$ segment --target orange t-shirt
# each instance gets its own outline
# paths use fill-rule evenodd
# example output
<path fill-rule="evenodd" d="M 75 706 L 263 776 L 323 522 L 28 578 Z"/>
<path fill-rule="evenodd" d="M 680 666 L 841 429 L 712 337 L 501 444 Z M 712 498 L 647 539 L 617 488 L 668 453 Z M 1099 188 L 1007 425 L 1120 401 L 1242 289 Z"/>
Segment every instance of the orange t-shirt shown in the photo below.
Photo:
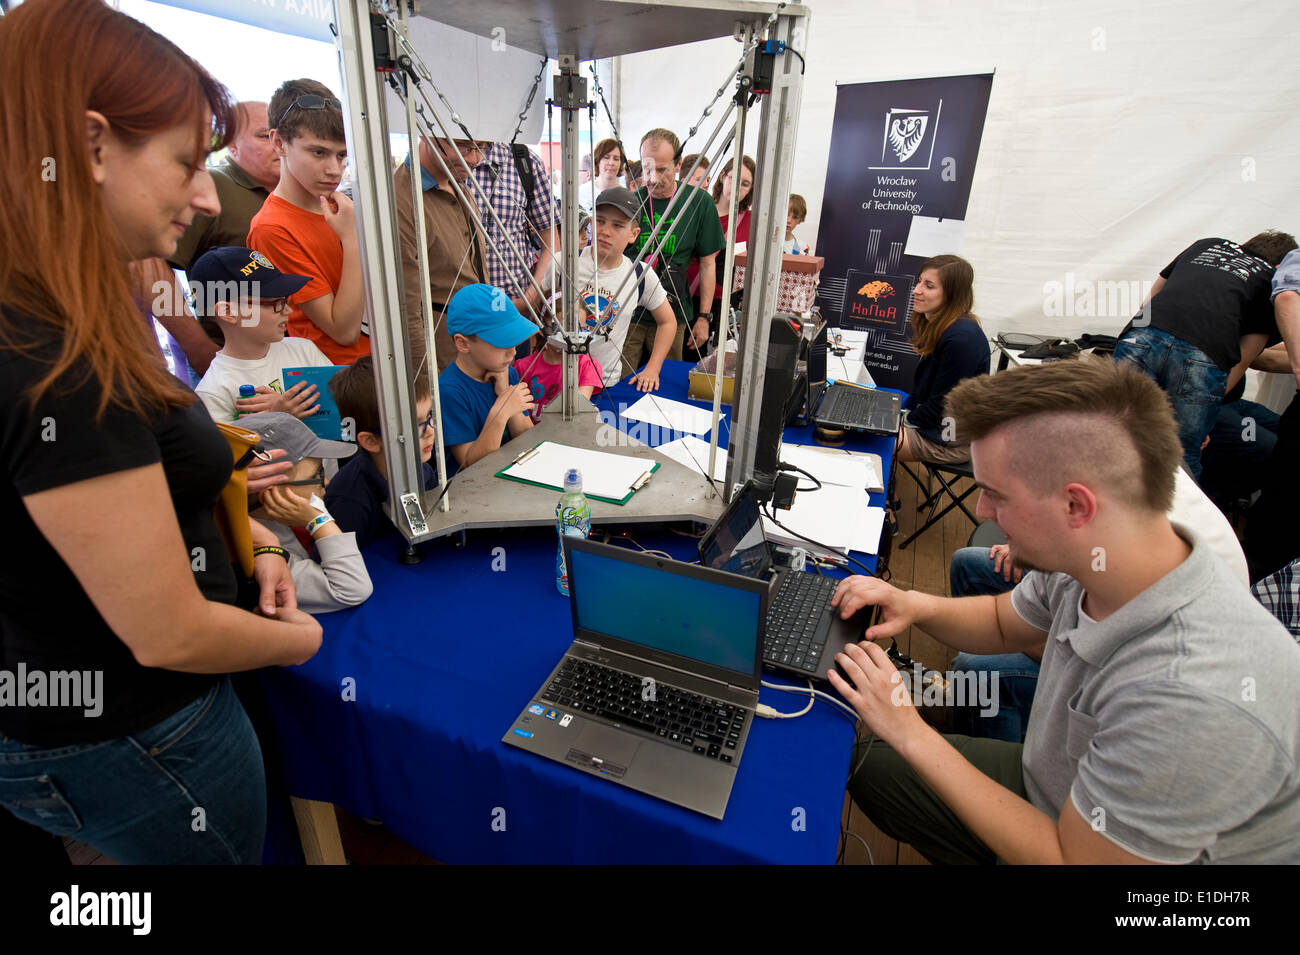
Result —
<path fill-rule="evenodd" d="M 341 242 L 320 213 L 308 212 L 272 193 L 251 221 L 247 240 L 249 248 L 263 253 L 283 273 L 310 276 L 310 281 L 290 298 L 291 309 L 288 321 L 288 336 L 312 340 L 335 365 L 349 365 L 371 352 L 368 330 L 364 325 L 357 342 L 351 345 L 340 344 L 314 324 L 301 309 L 301 304 L 328 294 L 337 294 L 341 281 L 343 254 Z"/>

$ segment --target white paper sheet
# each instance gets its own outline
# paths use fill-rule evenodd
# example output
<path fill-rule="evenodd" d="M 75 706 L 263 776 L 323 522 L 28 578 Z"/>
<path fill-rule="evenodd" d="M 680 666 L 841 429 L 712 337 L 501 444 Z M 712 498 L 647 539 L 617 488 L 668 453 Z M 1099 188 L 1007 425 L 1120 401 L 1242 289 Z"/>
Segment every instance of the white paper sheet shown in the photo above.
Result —
<path fill-rule="evenodd" d="M 644 422 L 657 427 L 696 435 L 709 433 L 712 423 L 712 412 L 681 402 L 647 393 L 621 414 L 625 419 Z M 719 419 L 725 418 L 724 412 Z"/>
<path fill-rule="evenodd" d="M 620 501 L 627 496 L 633 485 L 652 467 L 653 463 L 643 458 L 586 449 L 545 441 L 522 462 L 513 464 L 503 472 L 510 477 L 552 486 L 562 491 L 565 472 L 570 468 L 577 467 L 582 473 L 582 487 L 585 494 Z"/>
<path fill-rule="evenodd" d="M 654 450 L 703 475 L 708 464 L 709 443 L 703 439 L 688 435 L 673 441 L 657 446 Z M 717 450 L 713 478 L 717 481 L 724 481 L 727 458 L 727 449 L 719 447 Z"/>
<path fill-rule="evenodd" d="M 928 258 L 943 254 L 955 254 L 960 251 L 965 229 L 965 220 L 949 219 L 941 219 L 923 216 L 913 216 L 904 255 Z"/>
<path fill-rule="evenodd" d="M 776 519 L 792 531 L 818 542 L 831 551 L 843 554 L 863 543 L 866 536 L 859 531 L 869 509 L 867 492 L 859 488 L 851 488 L 828 484 L 819 490 L 796 493 L 793 507 L 787 511 L 775 511 Z M 778 527 L 768 518 L 764 516 L 764 526 L 769 539 L 781 543 L 817 550 L 812 544 Z"/>
<path fill-rule="evenodd" d="M 882 469 L 880 457 L 875 454 L 818 448 L 812 446 L 783 444 L 781 448 L 781 461 L 800 467 L 817 477 L 822 483 L 864 489 L 874 492 L 884 492 L 880 474 Z"/>
<path fill-rule="evenodd" d="M 853 550 L 874 555 L 878 553 L 886 513 L 884 508 L 871 507 L 866 510 L 854 536 L 852 546 Z"/>

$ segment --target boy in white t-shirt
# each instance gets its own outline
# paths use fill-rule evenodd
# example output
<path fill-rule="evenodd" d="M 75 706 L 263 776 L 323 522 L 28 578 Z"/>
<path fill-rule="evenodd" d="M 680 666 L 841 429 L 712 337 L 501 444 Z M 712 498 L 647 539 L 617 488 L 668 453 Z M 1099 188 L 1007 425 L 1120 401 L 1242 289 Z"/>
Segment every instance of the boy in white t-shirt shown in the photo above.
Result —
<path fill-rule="evenodd" d="M 672 346 L 676 331 L 676 319 L 666 294 L 653 269 L 634 265 L 622 252 L 639 234 L 639 204 L 633 192 L 619 186 L 601 191 L 595 201 L 594 226 L 595 244 L 584 249 L 578 259 L 576 281 L 579 286 L 580 326 L 594 333 L 589 352 L 603 370 L 603 381 L 606 387 L 616 384 L 625 375 L 632 375 L 630 381 L 642 392 L 658 390 L 660 369 Z M 622 368 L 621 352 L 637 305 L 649 310 L 656 321 L 656 332 L 650 358 L 643 370 Z"/>
<path fill-rule="evenodd" d="M 288 298 L 311 280 L 307 277 L 282 273 L 261 253 L 242 247 L 224 247 L 209 251 L 194 263 L 188 274 L 198 314 L 214 321 L 224 336 L 224 346 L 214 357 L 196 391 L 215 422 L 235 423 L 241 415 L 262 412 L 285 412 L 304 419 L 319 410 L 317 386 L 302 382 L 285 391 L 282 384 L 283 368 L 333 365 L 312 340 L 285 337 L 288 317 Z M 253 397 L 240 398 L 242 385 L 254 386 Z"/>

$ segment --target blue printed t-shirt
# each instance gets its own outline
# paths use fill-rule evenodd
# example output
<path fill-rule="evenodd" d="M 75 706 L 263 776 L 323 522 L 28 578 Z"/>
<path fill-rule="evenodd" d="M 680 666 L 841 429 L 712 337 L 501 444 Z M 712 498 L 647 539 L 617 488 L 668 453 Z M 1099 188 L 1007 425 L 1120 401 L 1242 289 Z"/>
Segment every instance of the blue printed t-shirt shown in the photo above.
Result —
<path fill-rule="evenodd" d="M 453 362 L 439 376 L 444 446 L 449 448 L 456 445 L 471 443 L 477 440 L 497 399 L 492 382 L 475 381 Z M 512 366 L 509 370 L 509 382 L 512 386 L 521 380 Z M 449 472 L 454 468 L 454 458 L 449 454 L 447 458 Z M 503 426 L 503 442 L 507 430 Z"/>

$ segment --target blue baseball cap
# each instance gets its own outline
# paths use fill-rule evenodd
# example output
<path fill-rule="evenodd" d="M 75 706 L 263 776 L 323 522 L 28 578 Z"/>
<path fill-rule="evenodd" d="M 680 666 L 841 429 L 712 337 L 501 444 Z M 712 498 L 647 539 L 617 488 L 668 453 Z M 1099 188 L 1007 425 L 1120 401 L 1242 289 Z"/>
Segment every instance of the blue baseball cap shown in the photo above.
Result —
<path fill-rule="evenodd" d="M 505 291 L 500 288 L 480 283 L 467 286 L 455 293 L 448 306 L 446 315 L 447 327 L 450 334 L 475 335 L 494 347 L 512 348 L 525 341 L 538 332 L 538 327 L 522 316 Z"/>

